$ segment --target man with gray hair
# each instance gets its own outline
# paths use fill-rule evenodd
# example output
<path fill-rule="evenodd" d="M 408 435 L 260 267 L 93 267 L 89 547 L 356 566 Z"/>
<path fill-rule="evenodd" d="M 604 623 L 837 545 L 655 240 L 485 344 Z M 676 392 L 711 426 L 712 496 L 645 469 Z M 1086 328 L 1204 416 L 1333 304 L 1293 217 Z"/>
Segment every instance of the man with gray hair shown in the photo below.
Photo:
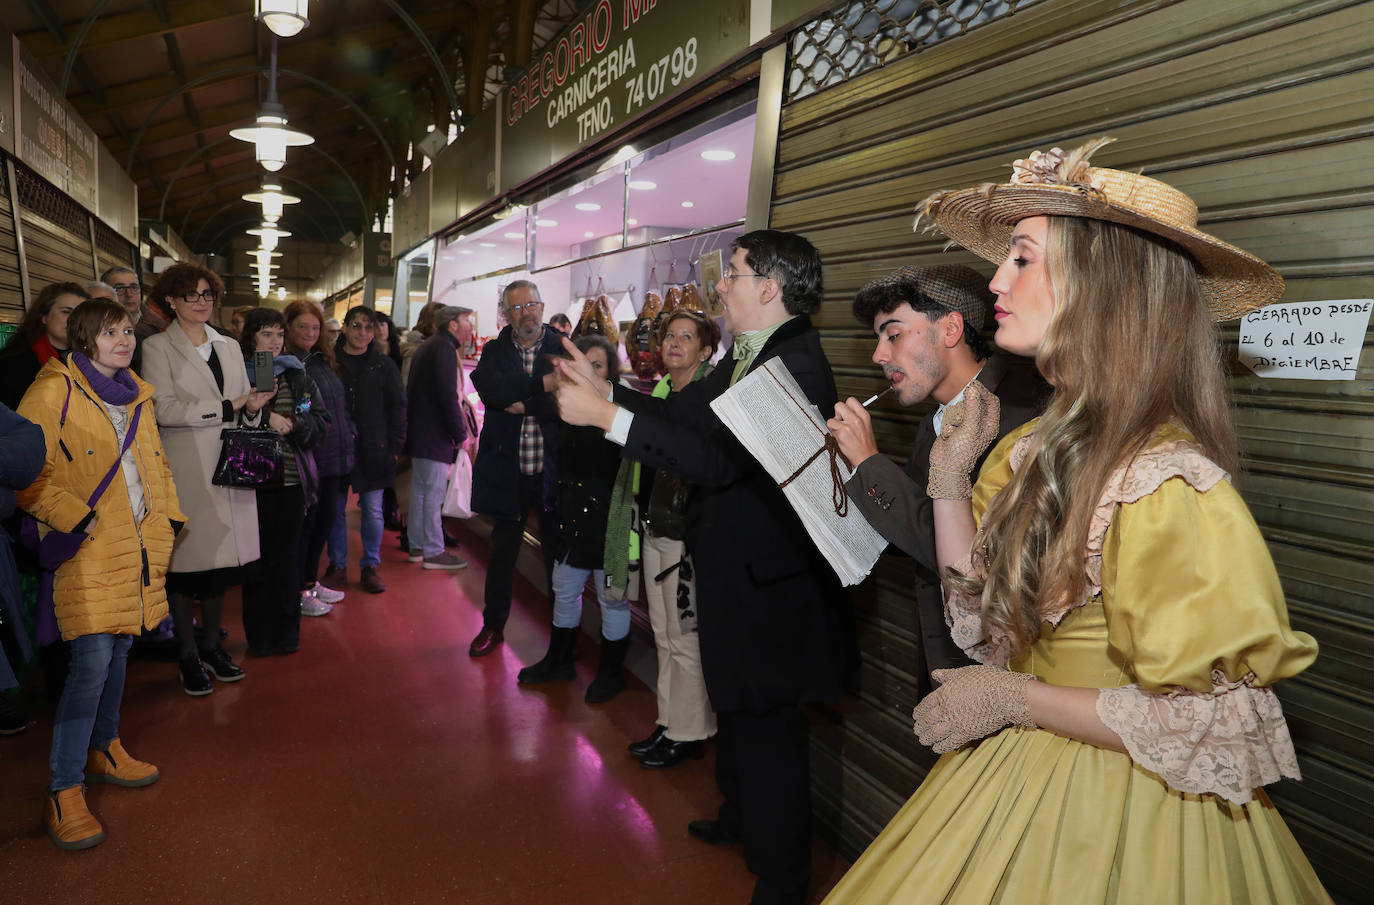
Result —
<path fill-rule="evenodd" d="M 527 514 L 534 507 L 538 513 L 547 592 L 551 583 L 556 522 L 545 500 L 546 477 L 553 474 L 561 423 L 551 392 L 555 385 L 551 357 L 562 355 L 561 334 L 542 323 L 543 304 L 536 284 L 527 280 L 515 280 L 502 291 L 501 304 L 509 323 L 496 338 L 486 343 L 471 379 L 486 409 L 474 470 L 472 509 L 493 518 L 492 549 L 485 586 L 483 628 L 470 645 L 469 655 L 478 657 L 491 653 L 504 639 L 503 630 L 510 611 L 514 574 Z"/>
<path fill-rule="evenodd" d="M 854 397 L 839 403 L 828 425 L 843 454 L 856 469 L 846 486 L 849 498 L 878 532 L 915 561 L 917 607 L 925 669 L 917 669 L 919 697 L 932 690 L 929 670 L 955 668 L 972 662 L 953 642 L 945 622 L 936 554 L 932 501 L 927 494 L 931 452 L 947 408 L 962 398 L 966 387 L 976 379 L 1000 399 L 999 438 L 1039 414 L 1050 391 L 1034 369 L 990 348 L 979 334 L 992 300 L 985 278 L 966 266 L 941 265 L 924 268 L 904 267 L 861 288 L 851 306 L 856 320 L 873 328 L 878 340 L 871 360 L 881 366 L 901 407 L 912 407 L 931 399 L 937 404 L 917 426 L 914 447 L 904 470 L 879 452 L 868 412 Z M 968 476 L 974 480 L 991 443 Z"/>
<path fill-rule="evenodd" d="M 471 309 L 455 306 L 440 306 L 435 313 L 436 332 L 418 347 L 412 357 L 407 392 L 408 427 L 405 451 L 411 456 L 412 470 L 408 515 L 409 559 L 430 570 L 457 570 L 467 567 L 467 562 L 459 556 L 446 552 L 442 524 L 442 510 L 449 472 L 468 433 L 458 391 L 460 383 L 460 321 Z"/>
<path fill-rule="evenodd" d="M 142 289 L 137 273 L 127 266 L 120 265 L 108 269 L 99 277 L 102 283 L 108 285 L 114 293 L 113 298 L 122 303 L 137 326 L 143 316 Z"/>
<path fill-rule="evenodd" d="M 96 280 L 83 283 L 82 286 L 89 298 L 104 298 L 113 301 L 120 301 L 116 292 L 109 284 L 102 281 Z M 136 317 L 132 313 L 131 318 Z"/>

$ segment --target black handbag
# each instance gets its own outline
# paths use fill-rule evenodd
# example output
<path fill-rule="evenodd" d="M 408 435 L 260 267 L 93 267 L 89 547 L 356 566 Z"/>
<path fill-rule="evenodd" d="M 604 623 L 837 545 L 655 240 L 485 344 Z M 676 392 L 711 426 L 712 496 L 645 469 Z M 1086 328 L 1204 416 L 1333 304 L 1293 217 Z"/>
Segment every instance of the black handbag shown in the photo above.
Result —
<path fill-rule="evenodd" d="M 241 487 L 278 487 L 284 483 L 284 439 L 272 429 L 226 428 L 221 431 L 222 448 L 211 482 L 218 486 Z"/>

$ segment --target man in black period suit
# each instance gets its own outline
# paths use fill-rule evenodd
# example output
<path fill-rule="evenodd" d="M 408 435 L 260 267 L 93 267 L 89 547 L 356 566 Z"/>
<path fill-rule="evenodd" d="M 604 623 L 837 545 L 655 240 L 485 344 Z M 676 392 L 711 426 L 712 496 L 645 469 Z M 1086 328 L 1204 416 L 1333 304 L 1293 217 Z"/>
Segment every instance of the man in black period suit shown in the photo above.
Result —
<path fill-rule="evenodd" d="M 701 656 L 706 687 L 719 719 L 717 781 L 724 798 L 717 820 L 696 820 L 688 827 L 694 836 L 713 843 L 743 842 L 747 865 L 757 876 L 753 905 L 802 905 L 810 876 L 810 788 L 807 723 L 801 705 L 838 699 L 844 679 L 857 661 L 851 610 L 834 571 L 818 551 L 775 481 L 712 412 L 708 404 L 747 373 L 770 359 L 781 359 L 812 403 L 829 413 L 837 400 L 833 376 L 809 317 L 821 304 L 821 263 L 815 248 L 799 235 L 762 229 L 739 237 L 718 287 L 726 307 L 725 325 L 735 338 L 729 354 L 709 376 L 662 400 L 593 380 L 579 359 L 561 369 L 558 403 L 565 422 L 599 426 L 624 447 L 624 456 L 677 472 L 698 486 L 686 511 L 686 543 L 696 568 Z"/>

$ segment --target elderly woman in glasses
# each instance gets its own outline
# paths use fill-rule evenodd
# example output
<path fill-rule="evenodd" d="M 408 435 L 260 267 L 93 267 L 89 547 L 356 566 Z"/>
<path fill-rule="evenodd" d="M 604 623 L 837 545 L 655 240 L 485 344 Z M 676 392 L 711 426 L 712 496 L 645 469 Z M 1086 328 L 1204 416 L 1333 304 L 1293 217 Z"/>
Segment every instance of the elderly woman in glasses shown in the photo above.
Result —
<path fill-rule="evenodd" d="M 143 377 L 157 389 L 154 398 L 158 424 L 183 507 L 190 519 L 178 538 L 167 579 L 167 594 L 180 648 L 180 676 L 183 689 L 194 697 L 211 693 L 210 675 L 223 682 L 237 681 L 245 675 L 218 643 L 225 591 L 244 580 L 244 566 L 260 558 L 255 490 L 217 486 L 210 482 L 221 450 L 221 429 L 238 424 L 261 426 L 266 420 L 263 410 L 275 393 L 252 391 L 238 343 L 208 325 L 224 287 L 216 274 L 193 264 L 179 263 L 162 272 L 150 296 L 173 312 L 174 320 L 165 332 L 149 338 L 143 349 Z M 197 601 L 202 609 L 203 636 L 196 638 L 192 630 L 192 613 Z"/>

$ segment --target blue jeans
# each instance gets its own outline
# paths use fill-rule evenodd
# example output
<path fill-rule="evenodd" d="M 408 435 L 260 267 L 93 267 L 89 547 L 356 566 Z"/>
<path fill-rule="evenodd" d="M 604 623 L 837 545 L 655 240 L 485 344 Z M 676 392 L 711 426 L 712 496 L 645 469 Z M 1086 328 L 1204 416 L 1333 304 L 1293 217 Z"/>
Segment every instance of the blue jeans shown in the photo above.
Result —
<path fill-rule="evenodd" d="M 88 749 L 103 749 L 118 736 L 120 707 L 125 684 L 127 658 L 132 642 L 131 635 L 90 634 L 72 640 L 68 676 L 56 711 L 50 760 L 52 777 L 50 791 L 55 792 L 82 784 Z"/>
<path fill-rule="evenodd" d="M 562 561 L 555 564 L 552 577 L 554 600 L 552 625 L 561 628 L 577 628 L 580 624 L 582 594 L 589 576 L 593 576 L 601 612 L 603 637 L 608 640 L 619 640 L 628 636 L 631 621 L 629 605 L 627 600 L 609 601 L 605 595 L 604 570 L 579 568 Z"/>
<path fill-rule="evenodd" d="M 361 511 L 360 531 L 363 550 L 360 565 L 364 568 L 379 566 L 380 561 L 380 549 L 383 531 L 382 501 L 383 489 L 359 493 L 359 507 Z M 349 490 L 345 485 L 339 492 L 338 505 L 334 523 L 327 544 L 329 560 L 332 567 L 342 569 L 346 567 L 348 555 L 348 543 L 346 521 L 346 506 Z"/>
<path fill-rule="evenodd" d="M 411 465 L 412 471 L 407 522 L 408 538 L 412 551 L 418 549 L 426 559 L 439 556 L 444 550 L 442 523 L 442 510 L 451 465 L 440 461 L 412 456 Z"/>

